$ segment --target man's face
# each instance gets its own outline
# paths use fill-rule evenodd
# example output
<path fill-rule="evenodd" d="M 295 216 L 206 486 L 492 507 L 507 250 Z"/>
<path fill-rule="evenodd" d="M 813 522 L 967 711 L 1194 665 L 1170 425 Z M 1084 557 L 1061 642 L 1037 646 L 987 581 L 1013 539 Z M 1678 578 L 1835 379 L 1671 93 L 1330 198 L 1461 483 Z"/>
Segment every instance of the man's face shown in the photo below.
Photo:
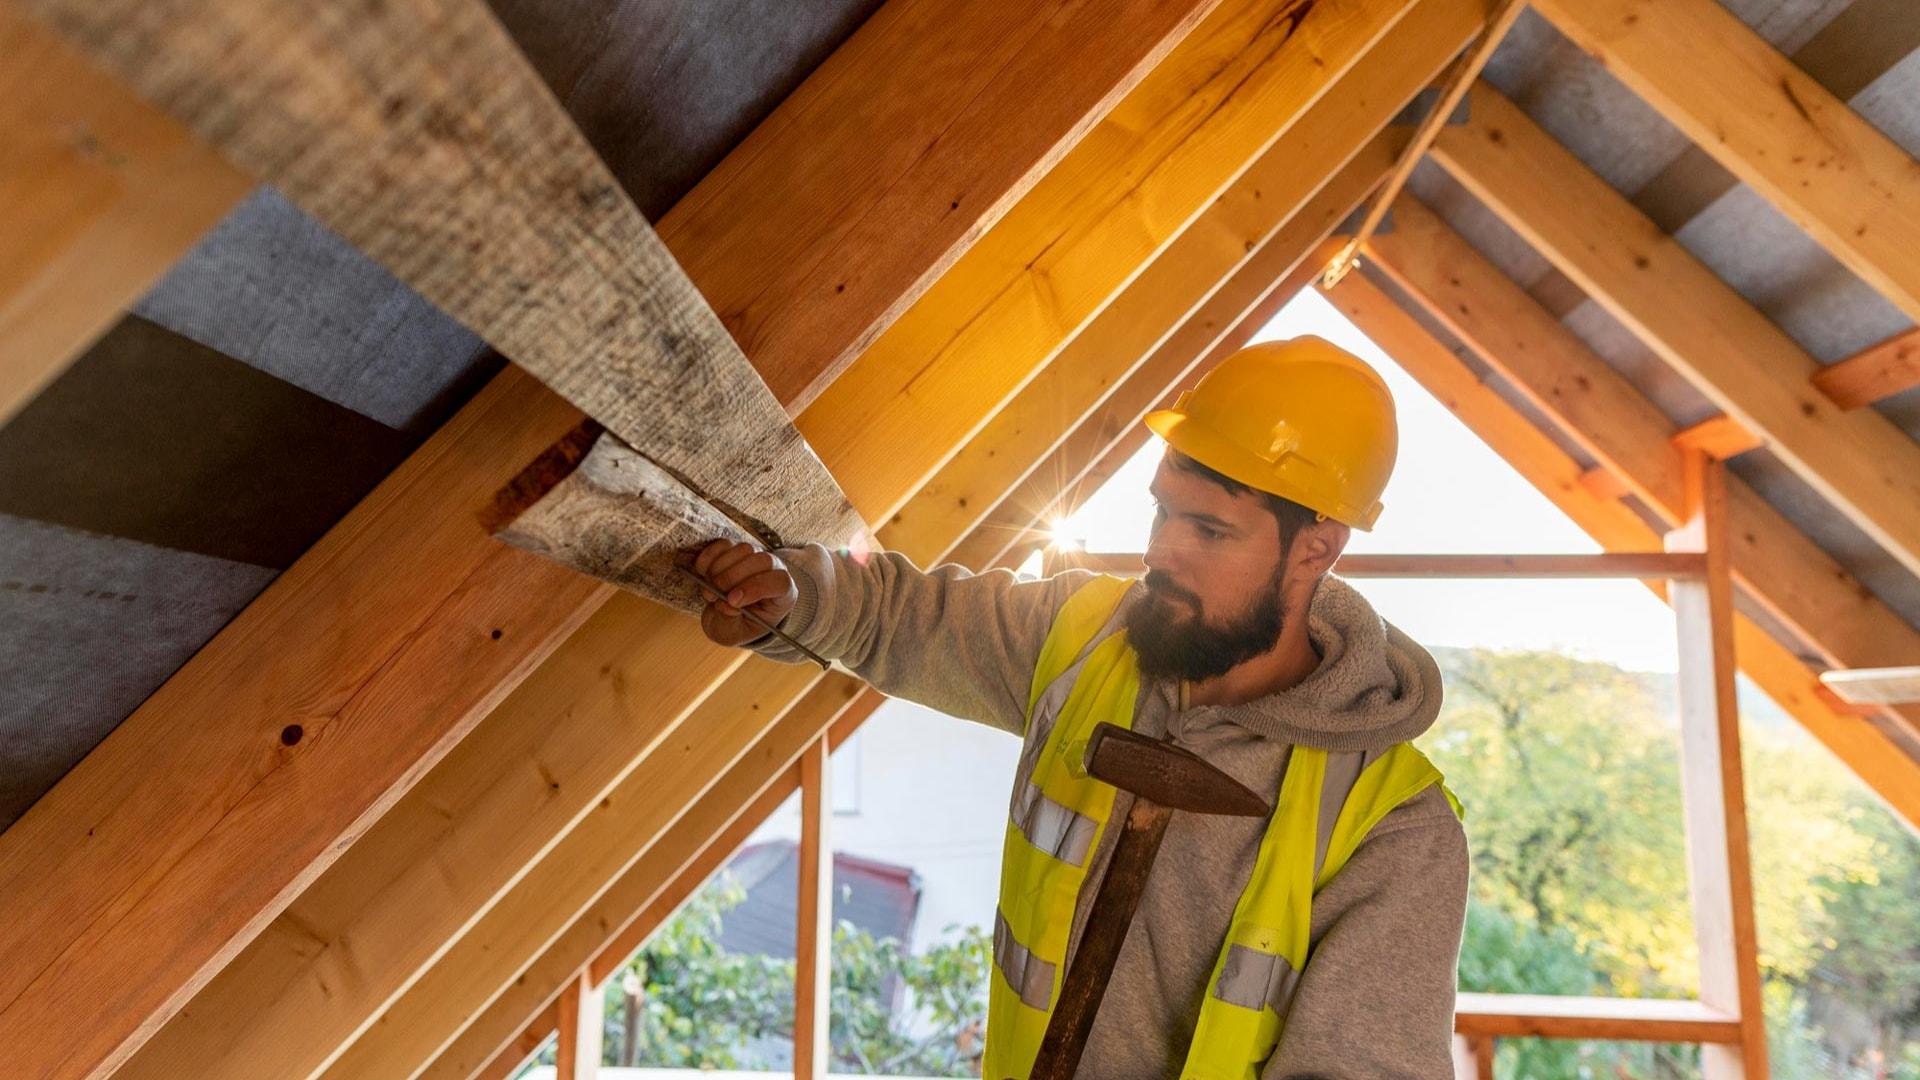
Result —
<path fill-rule="evenodd" d="M 1283 589 L 1285 563 L 1278 523 L 1257 493 L 1232 493 L 1206 477 L 1185 471 L 1164 458 L 1149 489 L 1158 506 L 1145 560 L 1147 595 L 1129 614 L 1126 628 L 1145 675 L 1205 681 L 1273 648 L 1284 624 Z"/>

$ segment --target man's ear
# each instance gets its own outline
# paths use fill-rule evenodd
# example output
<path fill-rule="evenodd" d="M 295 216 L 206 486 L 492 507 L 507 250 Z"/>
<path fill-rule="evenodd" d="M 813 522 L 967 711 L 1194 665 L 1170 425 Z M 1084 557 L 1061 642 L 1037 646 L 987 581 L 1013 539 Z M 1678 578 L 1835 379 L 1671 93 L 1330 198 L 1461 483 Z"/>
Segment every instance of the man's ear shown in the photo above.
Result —
<path fill-rule="evenodd" d="M 1288 554 L 1292 579 L 1302 581 L 1314 581 L 1326 574 L 1341 555 L 1351 536 L 1351 528 L 1331 518 L 1302 526 L 1297 531 Z"/>

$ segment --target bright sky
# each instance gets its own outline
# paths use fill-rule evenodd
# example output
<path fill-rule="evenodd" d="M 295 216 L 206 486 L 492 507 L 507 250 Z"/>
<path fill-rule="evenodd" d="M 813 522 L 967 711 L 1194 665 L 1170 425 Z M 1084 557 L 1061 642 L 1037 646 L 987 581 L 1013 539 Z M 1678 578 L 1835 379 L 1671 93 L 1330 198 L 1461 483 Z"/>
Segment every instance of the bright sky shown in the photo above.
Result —
<path fill-rule="evenodd" d="M 1374 533 L 1355 533 L 1349 551 L 1371 553 L 1597 553 L 1600 548 L 1311 288 L 1282 310 L 1256 341 L 1314 333 L 1345 347 L 1377 367 L 1393 391 L 1400 428 L 1399 458 Z M 1356 583 L 1386 618 L 1426 645 L 1510 648 L 1552 648 L 1636 670 L 1673 672 L 1676 650 L 1672 613 L 1639 583 L 1626 581 L 1416 581 L 1370 580 Z M 1156 438 L 1060 530 L 1093 551 L 1138 551 L 1144 548 L 1152 507 L 1145 491 L 1164 446 Z"/>

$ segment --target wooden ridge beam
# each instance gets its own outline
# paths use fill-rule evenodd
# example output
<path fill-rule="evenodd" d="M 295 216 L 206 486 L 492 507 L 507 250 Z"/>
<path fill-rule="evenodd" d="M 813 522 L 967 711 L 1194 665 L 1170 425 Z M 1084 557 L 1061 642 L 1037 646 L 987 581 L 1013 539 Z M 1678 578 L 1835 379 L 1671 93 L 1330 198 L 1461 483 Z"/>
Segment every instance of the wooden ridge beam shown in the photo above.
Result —
<path fill-rule="evenodd" d="M 1338 170 L 1361 157 L 1390 159 L 1406 138 L 1399 128 L 1383 139 L 1374 138 L 1482 27 L 1486 0 L 1430 0 L 1415 6 L 1284 134 L 1162 251 L 965 445 L 943 473 L 923 486 L 889 522 L 900 551 L 924 551 L 927 537 L 968 531 L 986 515 L 996 497 L 1025 478 L 1022 468 L 1043 459 L 1116 386 L 1151 357 L 1188 316 L 1212 296 L 1274 236 L 1304 210 L 1317 217 L 1310 203 Z M 966 478 L 966 486 L 952 487 L 942 481 L 947 474 Z M 1135 365 L 1114 365 L 1113 357 L 1137 357 Z"/>
<path fill-rule="evenodd" d="M 873 463 L 872 483 L 843 476 L 843 487 L 871 521 L 884 521 L 1128 283 L 1134 275 L 1300 119 L 1412 6 L 1415 0 L 1320 0 L 1308 7 L 1295 0 L 1227 0 L 1177 48 L 909 311 L 875 341 L 871 349 L 817 400 L 830 414 L 859 416 L 857 423 L 822 425 L 802 416 L 800 429 L 825 458 Z M 916 448 L 941 448 L 932 462 Z M 935 401 L 945 406 L 930 416 L 923 404 Z"/>
<path fill-rule="evenodd" d="M 1363 274 L 1350 275 L 1328 295 L 1340 310 L 1521 475 L 1607 550 L 1647 550 L 1662 538 L 1623 502 L 1595 497 L 1581 482 L 1582 467 Z M 1849 767 L 1911 827 L 1920 828 L 1920 764 L 1895 740 L 1866 720 L 1836 711 L 1820 697 L 1818 677 L 1804 662 L 1751 620 L 1736 613 L 1733 630 L 1741 670 Z M 1648 587 L 1665 599 L 1664 584 L 1650 581 Z"/>
<path fill-rule="evenodd" d="M 601 603 L 607 591 L 490 542 L 475 523 L 498 488 L 577 424 L 580 415 L 518 371 L 509 371 L 168 684 L 0 842 L 8 936 L 0 944 L 0 1030 L 10 1030 L 20 980 L 50 972 L 74 989 L 49 996 L 62 1016 L 79 1015 L 59 1001 L 83 1000 L 101 1022 L 82 1040 L 52 1040 L 34 1052 L 65 1053 L 81 1075 L 130 1051 L 235 953 L 576 624 Z M 343 940 L 321 931 L 298 948 L 233 979 L 243 1008 L 222 1024 L 234 1024 L 299 980 L 330 1002 L 327 965 L 353 965 L 372 982 L 323 1016 L 357 1027 L 417 969 L 327 948 Z M 356 927 L 368 897 L 437 896 L 433 861 L 408 861 L 406 854 L 432 851 L 446 820 L 430 805 L 406 813 L 391 850 L 358 863 L 368 876 L 344 875 L 321 927 Z M 111 967 L 104 991 L 68 944 L 87 921 L 103 912 L 139 936 L 140 962 Z M 645 612 L 641 625 L 616 621 L 555 659 L 578 673 L 601 672 L 591 661 L 665 615 Z M 736 212 L 777 216 L 790 227 L 834 235 L 845 222 L 796 217 L 733 174 Z M 850 137 L 836 116 L 803 118 L 835 153 L 872 155 L 889 142 L 869 124 Z M 500 861 L 454 881 L 485 901 L 525 867 L 509 860 L 526 849 L 507 843 Z M 1004 168 L 998 133 L 968 128 L 982 174 L 1030 175 L 1033 165 Z M 829 323 L 801 352 L 836 356 L 869 327 Z M 400 919 L 380 924 L 416 959 L 445 945 L 445 934 L 408 938 Z M 331 724 L 357 698 L 366 717 L 330 739 L 283 744 Z M 581 812 L 573 784 L 521 837 Z M 868 61 L 872 94 L 922 75 Z M 610 665 L 591 692 L 619 706 L 628 670 Z M 177 860 L 208 838 L 211 852 L 247 873 Z M 146 7 L 127 32 L 178 19 L 178 11 Z M 430 903 L 412 917 L 466 922 L 473 910 L 435 910 Z M 136 903 L 177 913 L 142 921 L 117 918 Z M 457 790 L 456 808 L 468 808 L 493 788 Z M 714 289 L 709 298 L 723 310 L 746 300 Z M 680 629 L 682 656 L 699 637 L 689 624 Z M 502 778 L 524 768 L 524 759 L 496 762 Z M 470 838 L 490 834 L 464 818 L 455 828 Z M 912 233 L 893 233 L 879 242 L 918 244 Z M 22 1012 L 22 1029 L 51 1030 Z M 976 183 L 982 201 L 1008 197 Z M 282 817 L 301 831 L 258 825 Z M 304 1043 L 289 1037 L 284 1053 L 298 1056 Z M 249 993 L 264 969 L 267 993 Z M 900 300 L 921 283 L 897 282 Z M 96 1055 L 94 1043 L 122 1040 Z"/>
<path fill-rule="evenodd" d="M 1813 384 L 1840 409 L 1853 409 L 1863 407 L 1920 385 L 1920 327 L 1902 332 L 1845 359 L 1823 367 L 1812 376 Z"/>
<path fill-rule="evenodd" d="M 7 237 L 7 259 L 0 266 L 0 425 L 4 423 L 100 335 L 253 186 L 251 178 L 199 141 L 169 115 L 141 101 L 47 30 L 9 5 L 0 5 L 0 54 L 8 58 L 0 77 L 0 141 L 8 150 L 0 162 L 0 234 Z"/>
<path fill-rule="evenodd" d="M 1412 200 L 1401 200 L 1396 211 L 1397 229 L 1370 246 L 1377 266 L 1431 316 L 1505 378 L 1566 433 L 1618 475 L 1662 521 L 1678 526 L 1686 508 L 1676 444 L 1686 439 L 1657 407 L 1427 208 Z M 1920 632 L 1867 591 L 1835 561 L 1745 483 L 1729 479 L 1733 570 L 1742 589 L 1836 666 L 1882 666 L 1920 653 Z M 1920 732 L 1920 710 L 1908 710 L 1902 720 Z"/>
<path fill-rule="evenodd" d="M 1445 553 L 1441 554 L 1346 554 L 1337 559 L 1331 572 L 1346 578 L 1603 579 L 1691 580 L 1706 576 L 1707 560 L 1695 552 L 1617 551 L 1594 555 Z M 1139 575 L 1146 572 L 1141 552 L 1110 553 L 1086 552 L 1062 557 L 1073 566 L 1119 575 Z"/>
<path fill-rule="evenodd" d="M 1914 320 L 1920 321 L 1920 221 L 1911 210 L 1920 199 L 1920 163 L 1718 3 L 1708 0 L 1537 0 L 1539 12 L 1708 153 L 1823 245 L 1842 263 Z"/>
<path fill-rule="evenodd" d="M 1541 253 L 1730 416 L 1764 440 L 1771 451 L 1913 572 L 1920 573 L 1920 445 L 1876 412 L 1841 412 L 1807 383 L 1818 364 L 1779 329 L 1590 171 L 1507 100 L 1483 83 L 1474 92 L 1470 122 L 1445 131 L 1434 146 L 1433 157 Z"/>

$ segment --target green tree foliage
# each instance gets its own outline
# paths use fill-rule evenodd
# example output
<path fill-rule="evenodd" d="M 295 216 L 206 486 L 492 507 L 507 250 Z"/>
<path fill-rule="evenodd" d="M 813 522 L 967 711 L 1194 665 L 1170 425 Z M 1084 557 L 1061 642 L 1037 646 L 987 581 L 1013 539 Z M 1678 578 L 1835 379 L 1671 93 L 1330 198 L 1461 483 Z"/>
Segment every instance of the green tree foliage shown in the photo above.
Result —
<path fill-rule="evenodd" d="M 724 914 L 746 899 L 744 891 L 724 873 L 697 893 L 609 984 L 604 1063 L 706 1069 L 772 1069 L 789 1049 L 793 1018 L 794 962 L 728 951 L 719 941 Z M 949 928 L 948 938 L 915 955 L 893 938 L 880 939 L 843 921 L 835 927 L 831 963 L 830 1044 L 837 1072 L 977 1077 L 986 1010 L 990 941 L 982 930 Z M 626 986 L 638 990 L 629 1003 Z"/>
<path fill-rule="evenodd" d="M 1692 998 L 1698 983 L 1687 879 L 1671 681 L 1546 652 L 1439 651 L 1449 690 L 1445 711 L 1423 744 L 1464 800 L 1473 855 L 1473 896 L 1461 964 L 1461 987 L 1478 991 Z M 1863 792 L 1856 780 L 1775 712 L 1742 725 L 1755 891 L 1775 1077 L 1920 1078 L 1920 919 L 1920 842 Z M 1498 1075 L 1536 1080 L 1584 1077 L 1668 1078 L 1698 1075 L 1697 1051 L 1684 1047 L 1503 1041 Z"/>

